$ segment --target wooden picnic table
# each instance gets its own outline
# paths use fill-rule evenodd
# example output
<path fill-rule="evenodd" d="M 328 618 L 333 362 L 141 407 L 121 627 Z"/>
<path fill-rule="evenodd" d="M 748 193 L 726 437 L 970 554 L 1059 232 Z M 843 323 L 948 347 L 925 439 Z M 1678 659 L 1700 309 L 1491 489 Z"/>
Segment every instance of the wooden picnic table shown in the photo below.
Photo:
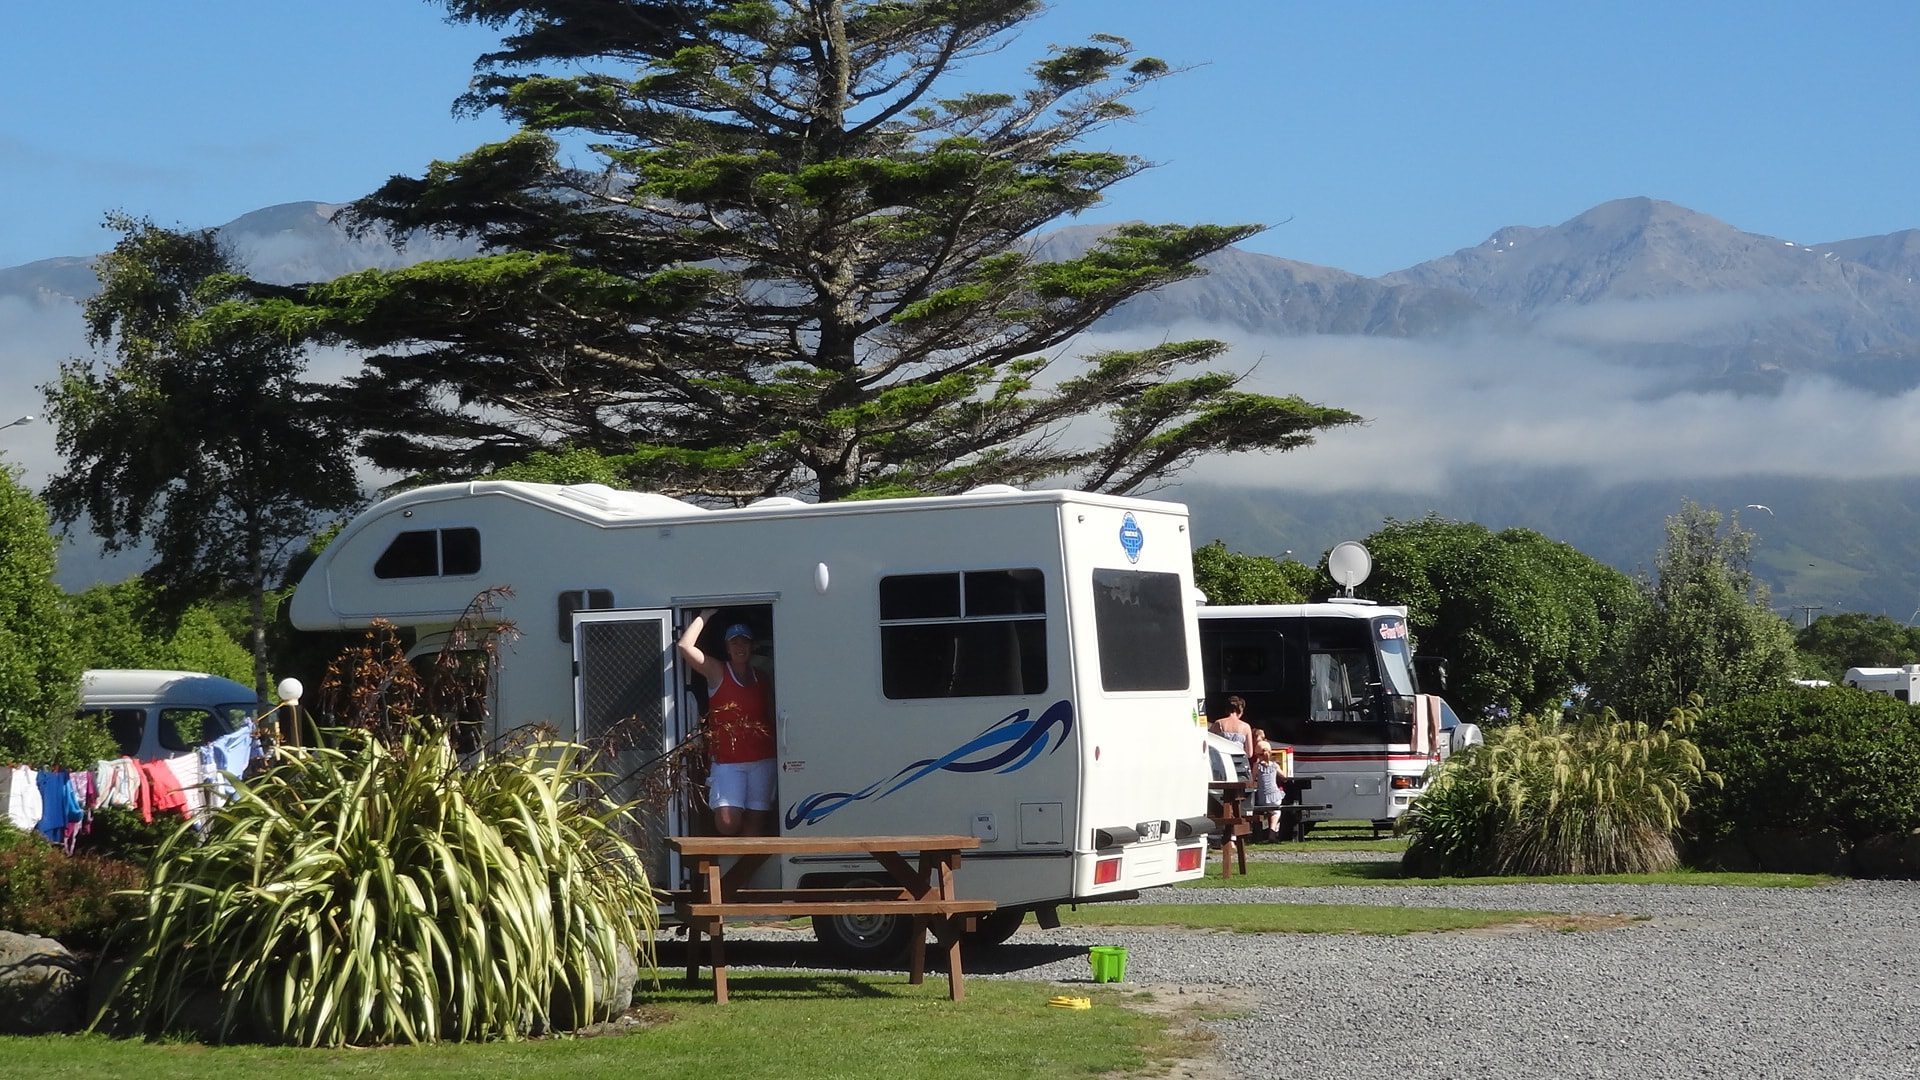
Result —
<path fill-rule="evenodd" d="M 1218 805 L 1218 812 L 1209 811 L 1215 826 L 1221 837 L 1222 879 L 1231 878 L 1236 860 L 1240 874 L 1246 874 L 1246 855 L 1244 838 L 1251 832 L 1251 821 L 1243 811 L 1243 805 L 1254 785 L 1246 781 L 1216 781 L 1209 784 L 1209 789 Z"/>
<path fill-rule="evenodd" d="M 691 888 L 667 893 L 675 911 L 688 927 L 687 980 L 698 980 L 701 936 L 708 938 L 716 1003 L 728 1001 L 724 927 L 727 917 L 773 916 L 899 915 L 911 919 L 910 984 L 922 984 L 928 934 L 943 951 L 951 1000 L 965 996 L 958 939 L 975 918 L 996 908 L 991 901 L 959 899 L 955 881 L 963 851 L 979 848 L 980 840 L 972 835 L 940 835 L 764 837 L 686 836 L 669 838 L 669 844 L 696 867 Z M 888 886 L 767 889 L 747 887 L 756 869 L 775 856 L 836 854 L 865 856 L 877 862 L 894 882 Z M 722 859 L 736 860 L 722 872 Z"/>

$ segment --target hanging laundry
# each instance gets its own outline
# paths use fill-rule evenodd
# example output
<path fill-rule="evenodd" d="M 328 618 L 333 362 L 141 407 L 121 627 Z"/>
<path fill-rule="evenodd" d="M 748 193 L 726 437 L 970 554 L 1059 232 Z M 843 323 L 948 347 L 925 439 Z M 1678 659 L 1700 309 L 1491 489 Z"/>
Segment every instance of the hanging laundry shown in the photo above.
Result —
<path fill-rule="evenodd" d="M 234 788 L 230 777 L 244 777 L 252 760 L 260 755 L 253 724 L 249 721 L 237 729 L 202 746 L 198 751 L 205 781 L 208 808 L 224 805 L 231 797 Z"/>
<path fill-rule="evenodd" d="M 93 787 L 93 774 L 90 768 L 66 774 L 71 797 L 71 804 L 79 809 L 79 817 L 70 817 L 66 824 L 63 837 L 63 846 L 67 854 L 73 855 L 78 837 L 90 828 Z"/>
<path fill-rule="evenodd" d="M 58 770 L 43 770 L 38 775 L 38 785 L 42 801 L 42 815 L 37 827 L 38 831 L 52 843 L 64 845 L 67 824 L 84 819 L 84 809 L 75 798 L 66 773 Z"/>
<path fill-rule="evenodd" d="M 163 761 L 140 761 L 137 765 L 142 780 L 138 802 L 138 808 L 144 821 L 151 822 L 155 812 L 177 811 L 185 814 L 187 803 L 186 798 L 174 773 Z"/>
<path fill-rule="evenodd" d="M 38 827 L 43 813 L 43 803 L 36 770 L 23 766 L 12 766 L 0 771 L 0 781 L 4 781 L 6 788 L 5 809 L 8 822 L 22 831 L 32 831 Z"/>
<path fill-rule="evenodd" d="M 189 752 L 164 759 L 160 763 L 171 772 L 178 784 L 184 800 L 181 812 L 191 821 L 200 821 L 207 804 L 203 785 L 206 778 L 198 752 Z"/>
<path fill-rule="evenodd" d="M 141 783 L 138 765 L 131 756 L 99 761 L 94 768 L 94 807 L 137 807 Z"/>

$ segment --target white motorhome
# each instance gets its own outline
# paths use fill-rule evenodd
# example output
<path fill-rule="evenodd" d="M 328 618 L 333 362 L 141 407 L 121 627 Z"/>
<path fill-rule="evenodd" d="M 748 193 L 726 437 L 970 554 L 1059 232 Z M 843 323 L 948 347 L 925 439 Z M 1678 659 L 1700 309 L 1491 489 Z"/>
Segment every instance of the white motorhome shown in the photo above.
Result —
<path fill-rule="evenodd" d="M 292 622 L 304 630 L 354 629 L 383 619 L 417 632 L 416 653 L 439 648 L 481 590 L 510 586 L 491 618 L 514 622 L 520 636 L 500 646 L 490 676 L 489 735 L 540 721 L 591 745 L 619 724 L 626 732 L 615 773 L 644 765 L 698 730 L 699 694 L 672 648 L 678 626 L 703 607 L 720 608 L 710 627 L 747 623 L 775 679 L 779 827 L 784 835 L 973 834 L 983 842 L 959 877 L 962 892 L 1003 906 L 980 936 L 1004 941 L 1028 910 L 1051 926 L 1056 905 L 1129 896 L 1204 872 L 1207 760 L 1194 723 L 1200 683 L 1186 510 L 1178 504 L 1069 492 L 998 487 L 958 496 L 811 505 L 782 498 L 722 511 L 600 485 L 476 482 L 422 488 L 383 500 L 351 521 L 306 573 L 291 602 Z M 682 870 L 662 839 L 697 825 L 698 811 L 684 793 L 651 810 L 642 833 L 656 881 L 679 885 Z M 835 857 L 768 863 L 757 882 L 781 887 L 857 881 L 877 874 L 864 862 Z M 898 947 L 905 929 L 888 921 L 816 921 L 821 939 L 843 952 L 869 955 Z"/>
<path fill-rule="evenodd" d="M 1403 813 L 1423 788 L 1429 767 L 1444 755 L 1444 718 L 1438 698 L 1417 694 L 1405 608 L 1355 600 L 1283 605 L 1202 606 L 1197 609 L 1207 694 L 1238 695 L 1247 702 L 1246 719 L 1274 743 L 1292 745 L 1295 775 L 1314 778 L 1302 795 L 1305 821 L 1367 821 L 1382 829 Z"/>
<path fill-rule="evenodd" d="M 1897 667 L 1854 667 L 1847 670 L 1843 678 L 1843 685 L 1891 696 L 1903 702 L 1920 704 L 1920 664 Z"/>
<path fill-rule="evenodd" d="M 256 709 L 255 689 L 228 678 L 200 672 L 153 669 L 89 669 L 82 675 L 80 713 L 104 713 L 109 731 L 123 754 L 142 760 L 155 760 L 189 751 L 239 728 L 252 718 Z"/>

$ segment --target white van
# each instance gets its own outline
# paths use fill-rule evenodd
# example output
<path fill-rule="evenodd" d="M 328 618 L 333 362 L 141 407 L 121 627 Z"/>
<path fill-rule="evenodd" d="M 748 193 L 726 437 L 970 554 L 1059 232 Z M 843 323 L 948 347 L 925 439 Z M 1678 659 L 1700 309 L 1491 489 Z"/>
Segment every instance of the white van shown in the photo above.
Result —
<path fill-rule="evenodd" d="M 222 676 L 188 671 L 145 669 L 95 669 L 84 672 L 81 688 L 80 713 L 106 713 L 107 726 L 123 754 L 142 760 L 157 760 L 184 753 L 241 727 L 255 715 L 256 699 L 254 688 Z"/>
<path fill-rule="evenodd" d="M 647 766 L 697 731 L 701 696 L 672 645 L 692 613 L 718 608 L 702 647 L 718 653 L 720 627 L 746 624 L 774 678 L 778 831 L 799 837 L 966 833 L 982 840 L 957 879 L 963 896 L 997 902 L 982 938 L 1008 937 L 1027 911 L 1049 926 L 1058 905 L 1120 898 L 1204 873 L 1208 760 L 1195 723 L 1201 685 L 1186 507 L 1177 504 L 1076 492 L 995 487 L 957 496 L 814 504 L 783 498 L 714 511 L 661 495 L 584 485 L 483 481 L 425 487 L 384 499 L 349 522 L 306 573 L 291 601 L 291 621 L 304 630 L 361 629 L 383 619 L 417 634 L 416 654 L 442 649 L 478 594 L 505 585 L 480 623 L 516 626 L 487 671 L 485 737 L 541 722 L 589 746 L 618 741 L 614 774 L 637 773 L 629 798 L 646 791 Z M 699 808 L 684 790 L 648 808 L 639 833 L 654 882 L 678 887 L 683 871 L 665 839 L 699 828 Z M 870 860 L 796 856 L 764 865 L 754 884 L 778 888 L 854 883 L 885 874 Z M 907 930 L 864 920 L 824 920 L 815 931 L 839 952 L 868 957 L 897 948 Z"/>

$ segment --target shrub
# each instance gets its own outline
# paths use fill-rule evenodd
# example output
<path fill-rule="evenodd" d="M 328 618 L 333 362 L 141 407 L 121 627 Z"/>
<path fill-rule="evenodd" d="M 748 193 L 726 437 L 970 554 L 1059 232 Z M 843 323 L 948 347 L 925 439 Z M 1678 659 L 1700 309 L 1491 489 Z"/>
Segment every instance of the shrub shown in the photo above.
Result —
<path fill-rule="evenodd" d="M 71 948 L 95 949 L 119 926 L 135 913 L 139 900 L 127 890 L 139 890 L 146 878 L 138 867 L 119 860 L 91 855 L 70 856 L 39 837 L 6 827 L 0 838 L 0 929 L 50 937 Z"/>
<path fill-rule="evenodd" d="M 586 793 L 596 778 L 577 747 L 546 742 L 492 756 L 465 769 L 445 736 L 402 738 L 395 747 L 364 736 L 345 748 L 283 748 L 281 761 L 240 787 L 233 802 L 212 814 L 204 844 L 178 833 L 157 852 L 145 907 L 128 927 L 129 963 L 115 997 L 130 1025 L 153 1033 L 177 1028 L 195 990 L 212 989 L 224 1007 L 209 1036 L 218 1040 L 247 1036 L 310 1046 L 512 1037 L 548 1027 L 557 1008 L 563 1017 L 593 1016 L 623 947 L 646 962 L 654 928 L 654 905 L 638 850 L 620 833 L 627 811 Z"/>
<path fill-rule="evenodd" d="M 1703 717 L 1698 738 L 1710 766 L 1725 777 L 1724 787 L 1702 799 L 1692 825 L 1706 839 L 1720 838 L 1740 827 L 1776 827 L 1808 832 L 1834 830 L 1853 840 L 1920 826 L 1920 708 L 1886 696 L 1843 687 L 1797 688 L 1746 697 L 1711 710 Z"/>
<path fill-rule="evenodd" d="M 79 847 L 87 853 L 119 859 L 144 867 L 150 863 L 154 854 L 172 834 L 188 826 L 179 815 L 171 812 L 164 813 L 151 822 L 143 821 L 137 811 L 126 807 L 106 806 L 93 810 L 91 829 L 79 839 Z"/>
<path fill-rule="evenodd" d="M 1698 708 L 1684 708 L 1660 725 L 1618 720 L 1609 712 L 1582 719 L 1523 719 L 1520 723 L 1491 733 L 1486 744 L 1454 755 L 1403 817 L 1399 827 L 1411 837 L 1404 861 L 1409 873 L 1531 875 L 1660 872 L 1679 865 L 1673 836 L 1691 803 L 1690 793 L 1704 781 L 1718 782 L 1687 735 L 1697 721 Z"/>

